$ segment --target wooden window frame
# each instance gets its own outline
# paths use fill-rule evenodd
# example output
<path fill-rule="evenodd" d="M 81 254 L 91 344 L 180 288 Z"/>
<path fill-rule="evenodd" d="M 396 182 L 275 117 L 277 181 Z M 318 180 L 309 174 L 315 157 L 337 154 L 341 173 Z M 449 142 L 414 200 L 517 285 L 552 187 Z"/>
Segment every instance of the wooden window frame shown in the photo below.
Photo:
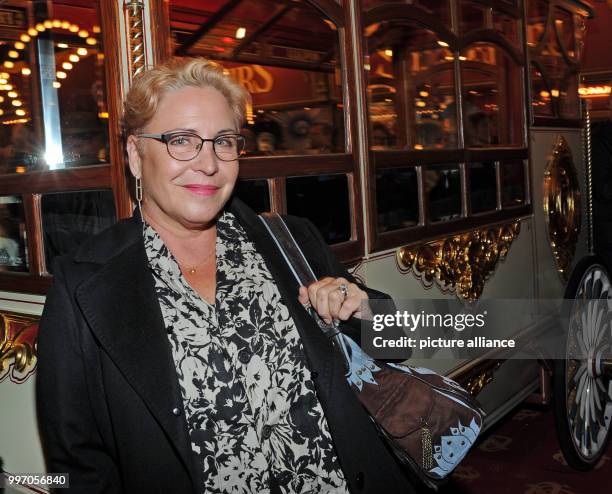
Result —
<path fill-rule="evenodd" d="M 110 159 L 108 164 L 68 168 L 57 170 L 39 171 L 22 174 L 10 174 L 0 175 L 0 195 L 14 195 L 22 198 L 25 215 L 29 268 L 28 272 L 0 272 L 0 290 L 14 292 L 45 294 L 51 284 L 52 278 L 45 266 L 41 211 L 40 207 L 41 195 L 47 193 L 99 189 L 112 189 L 118 218 L 129 216 L 131 212 L 131 205 L 127 188 L 123 147 L 121 139 L 121 110 L 122 92 L 118 75 L 120 71 L 119 63 L 120 57 L 119 27 L 117 21 L 120 14 L 117 2 L 100 1 L 98 5 L 103 38 L 102 50 L 105 55 L 106 92 L 109 116 L 108 122 Z"/>
<path fill-rule="evenodd" d="M 532 215 L 532 204 L 530 182 L 530 168 L 528 142 L 529 136 L 526 107 L 528 102 L 526 47 L 525 33 L 521 31 L 523 55 L 500 33 L 491 29 L 481 29 L 459 36 L 459 0 L 449 0 L 452 31 L 432 15 L 413 5 L 389 3 L 376 5 L 362 13 L 361 33 L 372 23 L 395 19 L 400 19 L 413 22 L 430 30 L 449 45 L 448 49 L 454 53 L 454 72 L 458 149 L 410 151 L 398 150 L 369 152 L 367 168 L 367 200 L 368 229 L 371 252 L 381 251 L 453 235 L 461 232 Z M 472 148 L 463 146 L 463 104 L 461 67 L 458 55 L 464 49 L 477 42 L 494 43 L 513 59 L 519 69 L 523 86 L 523 110 L 522 114 L 523 142 L 517 146 L 498 146 L 487 148 Z M 412 168 L 416 169 L 419 211 L 419 221 L 416 226 L 383 232 L 378 232 L 376 192 L 376 172 L 394 168 Z M 424 173 L 429 165 L 456 165 L 460 168 L 461 184 L 461 214 L 459 218 L 432 224 L 428 222 Z M 497 206 L 495 210 L 471 215 L 468 164 L 487 160 L 495 163 L 496 177 Z M 525 193 L 524 204 L 505 208 L 501 203 L 502 192 L 499 163 L 507 160 L 522 160 L 524 164 Z M 495 0 L 475 1 L 493 8 L 522 22 L 522 0 L 519 8 Z M 366 125 L 369 129 L 369 112 L 366 112 Z M 365 42 L 361 34 L 363 46 Z"/>

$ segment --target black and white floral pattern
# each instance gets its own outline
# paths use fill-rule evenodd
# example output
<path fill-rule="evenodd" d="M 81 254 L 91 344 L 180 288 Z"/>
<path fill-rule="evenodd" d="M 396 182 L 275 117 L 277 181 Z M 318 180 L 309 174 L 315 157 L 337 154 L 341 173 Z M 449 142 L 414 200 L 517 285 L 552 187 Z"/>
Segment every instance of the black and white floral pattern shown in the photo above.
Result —
<path fill-rule="evenodd" d="M 270 470 L 284 493 L 347 493 L 346 483 L 335 452 L 326 419 L 316 395 L 295 324 L 261 256 L 231 212 L 224 212 L 218 221 L 216 247 L 217 264 L 216 298 L 214 307 L 206 302 L 189 285 L 172 255 L 154 229 L 146 224 L 144 232 L 147 255 L 155 277 L 156 289 L 174 358 L 183 399 L 192 447 L 200 462 L 204 473 L 203 493 L 268 493 Z"/>

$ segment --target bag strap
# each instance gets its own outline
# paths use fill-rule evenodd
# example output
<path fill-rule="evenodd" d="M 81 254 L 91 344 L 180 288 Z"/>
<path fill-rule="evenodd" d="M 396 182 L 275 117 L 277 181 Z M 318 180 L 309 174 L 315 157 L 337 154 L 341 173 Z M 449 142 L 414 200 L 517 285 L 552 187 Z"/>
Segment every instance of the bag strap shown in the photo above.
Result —
<path fill-rule="evenodd" d="M 300 286 L 305 286 L 318 280 L 309 264 L 282 217 L 274 212 L 267 212 L 259 215 L 259 217 L 277 246 Z"/>
<path fill-rule="evenodd" d="M 299 285 L 306 286 L 316 281 L 317 278 L 303 253 L 282 217 L 273 211 L 259 214 L 260 219 L 278 248 Z M 315 320 L 326 336 L 332 338 L 340 333 L 339 328 L 339 321 L 333 321 L 330 325 L 323 321 L 308 302 L 304 307 Z"/>

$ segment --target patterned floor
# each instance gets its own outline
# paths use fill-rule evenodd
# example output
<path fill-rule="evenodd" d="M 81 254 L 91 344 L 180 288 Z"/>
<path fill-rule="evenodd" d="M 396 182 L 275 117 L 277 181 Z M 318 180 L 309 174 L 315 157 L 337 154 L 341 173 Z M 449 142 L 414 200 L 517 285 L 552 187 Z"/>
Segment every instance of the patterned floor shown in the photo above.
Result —
<path fill-rule="evenodd" d="M 579 472 L 568 467 L 563 458 L 558 444 L 554 427 L 552 408 L 520 408 L 488 432 L 457 469 L 449 485 L 438 492 L 443 494 L 612 494 L 612 444 L 608 445 L 607 452 L 595 469 L 589 472 Z"/>

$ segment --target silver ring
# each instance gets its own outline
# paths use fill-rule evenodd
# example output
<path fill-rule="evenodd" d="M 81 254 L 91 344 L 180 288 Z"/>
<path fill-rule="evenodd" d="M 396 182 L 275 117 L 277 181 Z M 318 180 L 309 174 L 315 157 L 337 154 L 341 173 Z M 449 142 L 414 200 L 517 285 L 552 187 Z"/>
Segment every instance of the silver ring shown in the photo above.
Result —
<path fill-rule="evenodd" d="M 346 300 L 346 299 L 348 295 L 348 286 L 345 284 L 343 283 L 339 285 L 338 288 L 343 295 L 343 301 Z"/>

